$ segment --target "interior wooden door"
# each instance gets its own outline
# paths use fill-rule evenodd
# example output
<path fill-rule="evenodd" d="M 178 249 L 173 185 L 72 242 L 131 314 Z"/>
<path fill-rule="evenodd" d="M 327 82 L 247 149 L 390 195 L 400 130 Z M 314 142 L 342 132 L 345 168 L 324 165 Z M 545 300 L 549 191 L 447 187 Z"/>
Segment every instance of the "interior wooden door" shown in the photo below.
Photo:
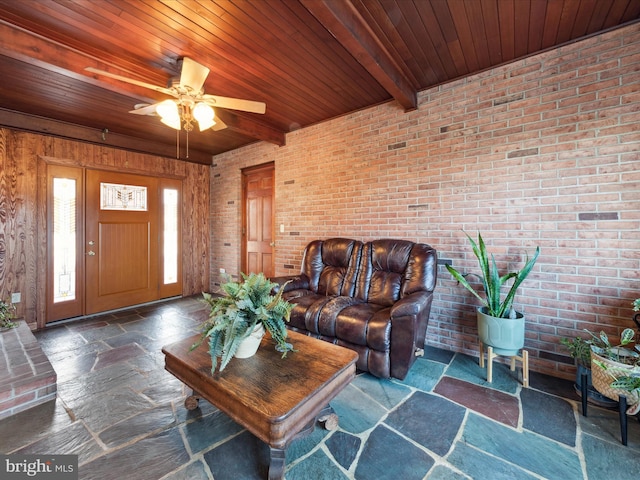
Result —
<path fill-rule="evenodd" d="M 86 314 L 90 314 L 156 300 L 158 293 L 158 209 L 157 178 L 93 170 L 86 170 L 86 196 L 85 275 Z"/>
<path fill-rule="evenodd" d="M 274 164 L 270 164 L 243 171 L 244 212 L 243 219 L 243 251 L 242 272 L 247 273 L 258 273 L 262 272 L 268 277 L 273 276 L 275 271 L 274 258 L 275 237 L 274 232 L 274 187 L 275 173 Z"/>

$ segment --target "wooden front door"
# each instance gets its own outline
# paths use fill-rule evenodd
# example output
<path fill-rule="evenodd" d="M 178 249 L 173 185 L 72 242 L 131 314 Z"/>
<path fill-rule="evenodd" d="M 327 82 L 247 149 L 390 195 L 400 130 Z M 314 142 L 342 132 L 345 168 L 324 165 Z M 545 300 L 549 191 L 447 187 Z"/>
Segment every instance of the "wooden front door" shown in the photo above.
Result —
<path fill-rule="evenodd" d="M 242 269 L 243 273 L 258 273 L 263 272 L 266 277 L 274 276 L 275 269 L 273 252 L 275 247 L 274 224 L 274 183 L 275 171 L 273 163 L 264 166 L 243 170 L 243 179 L 244 204 L 243 213 L 243 248 Z"/>
<path fill-rule="evenodd" d="M 86 280 L 86 314 L 157 300 L 158 280 L 158 199 L 156 178 L 87 169 L 85 258 Z"/>
<path fill-rule="evenodd" d="M 121 308 L 175 296 L 182 295 L 181 228 L 181 180 L 53 165 L 49 165 L 47 172 L 47 291 L 46 318 L 47 322 Z"/>

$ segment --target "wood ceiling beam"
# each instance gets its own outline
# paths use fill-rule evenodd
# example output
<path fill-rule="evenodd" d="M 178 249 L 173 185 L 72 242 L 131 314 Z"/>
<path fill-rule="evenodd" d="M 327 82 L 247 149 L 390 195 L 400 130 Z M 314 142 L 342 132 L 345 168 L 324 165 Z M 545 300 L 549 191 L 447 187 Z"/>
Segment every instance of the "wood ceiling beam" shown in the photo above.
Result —
<path fill-rule="evenodd" d="M 103 70 L 114 71 L 113 65 L 107 65 L 99 59 L 38 35 L 32 33 L 0 20 L 0 54 L 69 77 L 130 97 L 135 100 L 131 103 L 154 103 L 158 100 L 145 95 L 146 89 L 107 78 L 96 78 L 85 71 L 85 67 L 92 67 Z M 246 136 L 283 146 L 285 142 L 285 132 L 258 122 L 240 114 L 235 113 L 222 118 L 229 128 Z M 114 72 L 126 76 L 129 70 Z M 56 65 L 49 63 L 55 58 Z"/>
<path fill-rule="evenodd" d="M 108 132 L 97 129 L 67 123 L 0 108 L 0 127 L 6 127 L 12 129 L 64 138 L 77 141 L 117 148 L 170 158 L 176 158 L 176 146 L 158 142 L 154 142 L 131 136 Z M 183 160 L 206 165 L 212 165 L 212 155 L 203 151 L 191 149 L 189 153 L 189 158 L 179 158 Z"/>
<path fill-rule="evenodd" d="M 417 90 L 379 39 L 367 24 L 350 0 L 301 0 L 303 5 L 374 78 L 399 102 L 406 111 L 415 110 L 417 106 Z"/>
<path fill-rule="evenodd" d="M 284 146 L 286 142 L 285 137 L 285 133 L 280 130 L 276 129 L 264 124 L 248 120 L 246 117 L 239 115 L 233 110 L 221 109 L 217 109 L 216 114 L 227 126 L 229 129 L 253 138 L 275 144 L 279 146 Z"/>

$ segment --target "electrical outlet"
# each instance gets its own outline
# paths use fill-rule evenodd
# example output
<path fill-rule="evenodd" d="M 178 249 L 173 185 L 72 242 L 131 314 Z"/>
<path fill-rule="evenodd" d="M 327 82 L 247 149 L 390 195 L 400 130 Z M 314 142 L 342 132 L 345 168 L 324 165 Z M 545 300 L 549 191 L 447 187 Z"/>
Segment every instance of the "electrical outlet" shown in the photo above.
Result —
<path fill-rule="evenodd" d="M 21 302 L 21 293 L 19 292 L 15 293 L 12 293 L 11 296 L 11 303 L 13 304 L 17 304 Z"/>
<path fill-rule="evenodd" d="M 221 268 L 219 270 L 221 274 L 222 272 L 222 274 L 226 273 L 226 272 L 225 268 Z"/>

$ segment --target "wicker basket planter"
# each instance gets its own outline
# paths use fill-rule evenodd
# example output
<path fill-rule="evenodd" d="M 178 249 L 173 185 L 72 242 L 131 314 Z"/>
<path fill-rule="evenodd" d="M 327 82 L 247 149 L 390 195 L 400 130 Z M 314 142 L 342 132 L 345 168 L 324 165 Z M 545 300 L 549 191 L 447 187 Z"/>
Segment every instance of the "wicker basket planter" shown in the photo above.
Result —
<path fill-rule="evenodd" d="M 592 383 L 595 389 L 603 395 L 613 400 L 618 401 L 620 395 L 625 396 L 630 407 L 628 413 L 633 414 L 637 413 L 640 408 L 640 396 L 636 393 L 623 390 L 612 387 L 611 383 L 619 377 L 627 376 L 640 375 L 640 367 L 620 363 L 599 355 L 592 350 L 591 357 Z"/>

